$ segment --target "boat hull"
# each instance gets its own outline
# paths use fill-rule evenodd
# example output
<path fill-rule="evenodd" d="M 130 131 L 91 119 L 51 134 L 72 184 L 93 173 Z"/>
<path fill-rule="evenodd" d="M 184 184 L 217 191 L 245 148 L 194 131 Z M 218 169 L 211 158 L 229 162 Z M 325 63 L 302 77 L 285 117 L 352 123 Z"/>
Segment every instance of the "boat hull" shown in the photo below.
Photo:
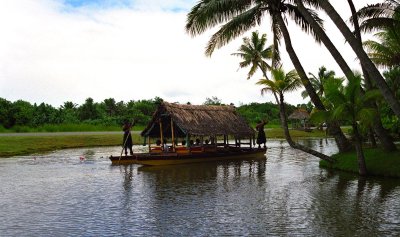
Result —
<path fill-rule="evenodd" d="M 193 153 L 186 154 L 172 153 L 157 153 L 159 154 L 139 153 L 135 154 L 132 156 L 123 156 L 121 157 L 117 156 L 115 157 L 111 156 L 110 159 L 114 165 L 123 164 L 137 164 L 153 166 L 168 165 L 172 165 L 192 163 L 197 163 L 213 161 L 234 160 L 238 159 L 242 160 L 265 159 L 266 149 L 249 149 L 247 150 L 243 150 L 231 152 L 227 152 Z"/>

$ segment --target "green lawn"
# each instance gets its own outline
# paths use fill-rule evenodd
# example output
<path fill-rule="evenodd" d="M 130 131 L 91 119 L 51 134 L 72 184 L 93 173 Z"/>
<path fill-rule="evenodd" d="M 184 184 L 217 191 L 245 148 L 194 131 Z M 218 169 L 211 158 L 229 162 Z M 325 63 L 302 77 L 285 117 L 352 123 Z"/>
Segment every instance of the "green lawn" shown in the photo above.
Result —
<path fill-rule="evenodd" d="M 95 135 L 89 134 L 77 135 L 33 136 L 8 136 L 0 137 L 0 157 L 8 157 L 18 155 L 25 155 L 61 149 L 83 147 L 106 146 L 121 145 L 122 141 L 122 135 L 118 134 L 97 134 Z M 137 134 L 133 134 L 134 143 L 142 143 L 143 139 Z"/>
<path fill-rule="evenodd" d="M 61 149 L 83 147 L 106 146 L 117 146 L 122 144 L 122 134 L 88 134 L 78 135 L 74 134 L 72 135 L 67 135 L 23 136 L 0 136 L 0 157 L 8 157 L 18 155 L 25 155 Z M 325 133 L 322 131 L 302 132 L 304 131 L 291 130 L 291 135 L 294 137 L 325 137 Z M 271 128 L 266 130 L 267 138 L 284 138 L 282 128 Z M 133 133 L 133 141 L 137 144 L 143 144 L 143 139 L 137 134 Z"/>
<path fill-rule="evenodd" d="M 388 153 L 380 149 L 366 148 L 364 149 L 367 168 L 369 175 L 383 176 L 394 177 L 400 177 L 400 151 L 392 152 Z M 332 156 L 338 161 L 332 165 L 321 159 L 320 164 L 321 167 L 337 169 L 350 172 L 358 173 L 358 166 L 357 159 L 355 151 L 348 152 L 334 155 Z"/>

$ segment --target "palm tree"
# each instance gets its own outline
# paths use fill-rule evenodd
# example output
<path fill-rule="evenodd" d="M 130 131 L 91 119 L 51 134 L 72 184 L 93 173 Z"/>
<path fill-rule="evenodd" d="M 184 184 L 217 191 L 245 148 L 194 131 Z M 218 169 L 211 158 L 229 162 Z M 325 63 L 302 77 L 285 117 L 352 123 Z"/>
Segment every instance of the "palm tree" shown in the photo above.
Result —
<path fill-rule="evenodd" d="M 233 53 L 232 55 L 241 57 L 244 60 L 239 63 L 240 68 L 244 68 L 250 66 L 250 70 L 248 73 L 248 79 L 250 79 L 258 69 L 260 69 L 264 77 L 268 79 L 267 73 L 266 72 L 272 68 L 265 60 L 271 60 L 273 56 L 273 47 L 272 45 L 266 48 L 265 48 L 267 40 L 266 34 L 262 34 L 260 38 L 258 31 L 252 32 L 251 38 L 245 37 L 243 39 L 243 43 L 240 47 L 237 53 Z"/>
<path fill-rule="evenodd" d="M 354 140 L 358 161 L 360 175 L 367 175 L 367 169 L 366 167 L 362 144 L 362 139 L 359 130 L 359 124 L 363 124 L 368 125 L 372 123 L 373 119 L 376 115 L 376 110 L 371 107 L 367 107 L 370 105 L 370 101 L 376 100 L 380 94 L 378 90 L 373 90 L 363 93 L 361 87 L 361 76 L 358 75 L 353 78 L 348 78 L 349 80 L 347 85 L 343 87 L 338 87 L 336 83 L 329 81 L 325 84 L 326 98 L 333 106 L 333 111 L 329 114 L 336 119 L 346 120 L 350 122 L 353 130 Z"/>
<path fill-rule="evenodd" d="M 320 6 L 326 13 L 334 23 L 341 32 L 356 54 L 362 65 L 365 69 L 370 77 L 374 80 L 377 87 L 378 87 L 385 99 L 396 115 L 398 117 L 400 117 L 400 103 L 395 97 L 393 93 L 382 76 L 379 71 L 368 56 L 364 50 L 361 43 L 357 39 L 350 30 L 346 24 L 337 12 L 329 2 L 328 0 L 317 0 Z"/>
<path fill-rule="evenodd" d="M 369 137 L 371 141 L 373 146 L 376 147 L 376 143 L 374 134 L 375 132 L 379 139 L 384 150 L 389 151 L 393 151 L 398 150 L 387 130 L 383 126 L 381 119 L 380 113 L 379 104 L 375 103 L 376 102 L 371 102 L 372 107 L 376 109 L 377 113 L 377 116 L 375 116 L 372 127 L 369 130 Z M 354 34 L 359 43 L 362 44 L 361 28 L 359 24 L 359 18 L 360 14 L 356 10 L 354 4 L 352 0 L 348 0 L 348 2 L 352 15 L 350 20 L 353 24 L 354 28 Z M 375 88 L 372 82 L 371 77 L 368 73 L 367 69 L 362 64 L 362 69 L 364 76 L 365 86 L 366 90 L 371 90 Z M 394 96 L 396 97 L 395 90 L 391 90 L 394 92 Z"/>
<path fill-rule="evenodd" d="M 382 3 L 371 4 L 364 7 L 360 9 L 357 13 L 357 19 L 352 18 L 351 21 L 356 22 L 359 20 L 363 21 L 360 25 L 360 30 L 368 32 L 375 30 L 379 30 L 386 29 L 393 27 L 398 27 L 400 23 L 399 18 L 395 17 L 400 15 L 400 1 L 396 0 L 387 0 Z"/>
<path fill-rule="evenodd" d="M 266 34 L 263 34 L 260 39 L 258 32 L 256 31 L 252 33 L 251 39 L 247 37 L 243 37 L 243 43 L 238 50 L 238 52 L 231 54 L 240 57 L 244 60 L 239 63 L 240 68 L 242 68 L 250 66 L 250 70 L 248 74 L 248 79 L 253 76 L 257 69 L 261 70 L 265 78 L 268 79 L 267 70 L 271 70 L 272 66 L 268 64 L 265 60 L 270 60 L 274 61 L 274 46 L 272 45 L 266 48 L 265 47 L 267 41 Z M 273 93 L 273 94 L 278 104 L 278 99 L 277 94 Z"/>
<path fill-rule="evenodd" d="M 303 30 L 314 35 L 316 34 L 299 11 L 295 5 L 291 4 L 289 0 L 228 0 L 224 1 L 212 0 L 200 0 L 192 9 L 188 14 L 186 28 L 187 32 L 193 36 L 203 33 L 208 29 L 218 25 L 223 24 L 219 30 L 211 37 L 206 48 L 206 55 L 211 56 L 214 50 L 223 46 L 253 27 L 260 24 L 264 15 L 269 15 L 271 19 L 271 23 L 274 40 L 274 54 L 278 55 L 278 47 L 281 37 L 283 37 L 287 51 L 295 68 L 299 75 L 302 83 L 307 91 L 313 104 L 320 110 L 325 110 L 324 105 L 312 86 L 298 57 L 292 46 L 290 36 L 285 22 L 287 16 L 291 17 Z M 341 151 L 347 150 L 349 146 L 347 140 L 338 126 L 332 126 L 331 130 Z M 315 13 L 310 10 L 311 16 L 317 24 L 322 25 L 322 21 Z M 308 4 L 315 4 L 315 0 L 303 0 Z"/>
<path fill-rule="evenodd" d="M 329 162 L 333 162 L 332 158 L 326 155 L 294 142 L 291 137 L 288 128 L 287 117 L 284 99 L 284 94 L 288 92 L 294 91 L 301 86 L 301 82 L 300 78 L 295 70 L 285 73 L 281 67 L 279 68 L 271 70 L 272 80 L 264 79 L 259 80 L 256 84 L 264 86 L 261 91 L 262 95 L 267 92 L 271 92 L 278 95 L 279 99 L 278 104 L 279 104 L 281 125 L 284 131 L 285 137 L 290 146 L 296 149 L 298 149 L 313 155 Z"/>
<path fill-rule="evenodd" d="M 327 72 L 327 68 L 325 66 L 321 66 L 318 71 L 318 73 L 316 77 L 314 74 L 309 72 L 310 77 L 310 81 L 315 89 L 318 95 L 321 97 L 324 95 L 324 89 L 323 84 L 328 80 L 335 79 L 335 72 L 331 70 Z M 301 94 L 303 98 L 309 97 L 308 96 L 307 91 L 303 90 Z"/>
<path fill-rule="evenodd" d="M 381 41 L 379 42 L 373 40 L 369 40 L 362 42 L 367 51 L 372 61 L 378 66 L 384 68 L 392 68 L 400 65 L 400 27 L 394 27 L 384 31 L 376 33 L 375 36 Z"/>

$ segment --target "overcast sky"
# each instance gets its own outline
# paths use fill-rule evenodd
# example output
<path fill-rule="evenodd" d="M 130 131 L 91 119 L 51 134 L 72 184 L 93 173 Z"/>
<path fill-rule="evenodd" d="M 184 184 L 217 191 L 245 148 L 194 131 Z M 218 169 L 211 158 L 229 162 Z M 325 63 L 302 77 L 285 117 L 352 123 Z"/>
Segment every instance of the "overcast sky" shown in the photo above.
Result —
<path fill-rule="evenodd" d="M 198 0 L 0 0 L 0 97 L 13 101 L 20 99 L 35 103 L 44 102 L 58 107 L 68 100 L 81 105 L 90 96 L 97 102 L 111 97 L 119 101 L 151 99 L 157 96 L 171 102 L 202 104 L 207 97 L 216 96 L 225 103 L 243 103 L 272 101 L 273 97 L 270 95 L 260 96 L 260 87 L 254 84 L 261 76 L 246 80 L 248 69 L 238 69 L 239 58 L 230 54 L 236 52 L 242 42 L 242 36 L 221 49 L 215 51 L 211 58 L 204 56 L 204 49 L 210 36 L 217 28 L 195 38 L 190 37 L 184 30 L 187 13 Z M 324 65 L 342 75 L 339 69 L 326 50 L 314 43 L 313 39 L 296 28 L 293 22 L 289 21 L 294 46 L 306 71 L 316 74 L 319 67 Z M 328 19 L 324 18 L 328 34 L 341 51 L 352 68 L 359 69 L 353 53 L 339 33 Z M 346 20 L 350 16 L 346 0 L 331 1 Z M 290 104 L 307 103 L 300 97 L 300 91 L 289 95 L 285 98 Z M 270 45 L 272 37 L 269 32 L 267 17 L 264 24 L 254 29 L 266 34 Z M 285 71 L 293 70 L 293 67 L 282 45 L 283 62 Z M 355 2 L 357 8 L 379 0 L 360 0 Z M 249 30 L 243 37 L 251 35 Z"/>

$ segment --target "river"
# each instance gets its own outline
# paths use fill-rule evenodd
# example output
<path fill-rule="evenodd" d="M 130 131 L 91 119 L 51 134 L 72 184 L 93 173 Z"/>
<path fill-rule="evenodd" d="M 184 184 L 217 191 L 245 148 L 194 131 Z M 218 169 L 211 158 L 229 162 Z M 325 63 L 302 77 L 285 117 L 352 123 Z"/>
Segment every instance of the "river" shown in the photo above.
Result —
<path fill-rule="evenodd" d="M 112 166 L 107 157 L 112 154 L 120 154 L 120 147 L 108 147 L 62 150 L 44 154 L 0 159 L 0 236 L 400 236 L 400 179 L 370 178 L 364 179 L 352 174 L 326 170 L 318 167 L 319 159 L 290 148 L 285 141 L 272 140 L 267 143 L 269 148 L 265 160 L 251 161 L 220 162 L 160 167 L 142 167 L 137 165 L 121 166 Z M 327 154 L 331 154 L 337 151 L 333 141 L 329 139 L 302 140 L 301 142 Z M 137 146 L 136 150 L 144 148 Z"/>

